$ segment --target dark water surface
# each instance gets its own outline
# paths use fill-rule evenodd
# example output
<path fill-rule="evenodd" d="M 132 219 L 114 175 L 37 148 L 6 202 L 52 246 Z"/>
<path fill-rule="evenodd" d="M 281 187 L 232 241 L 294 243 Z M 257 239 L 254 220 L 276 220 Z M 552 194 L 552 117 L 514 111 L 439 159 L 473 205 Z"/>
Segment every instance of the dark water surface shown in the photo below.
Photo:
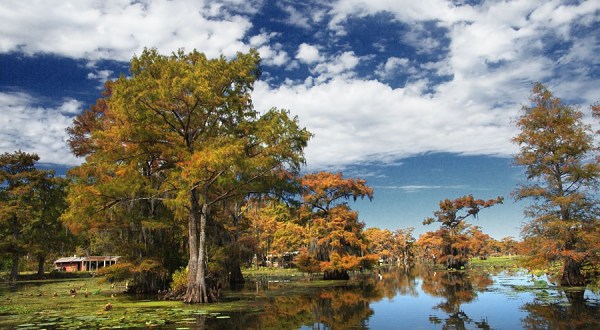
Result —
<path fill-rule="evenodd" d="M 115 296 L 104 287 L 95 295 L 71 297 L 63 294 L 50 297 L 44 290 L 66 291 L 66 281 L 45 289 L 44 285 L 26 285 L 0 290 L 0 328 L 38 329 L 77 328 L 141 328 L 150 327 L 174 329 L 600 329 L 600 296 L 597 290 L 564 290 L 553 285 L 545 276 L 535 277 L 521 271 L 475 271 L 451 272 L 420 268 L 408 271 L 393 270 L 377 274 L 355 276 L 349 281 L 330 282 L 265 278 L 248 281 L 242 290 L 226 292 L 222 304 L 188 306 L 178 302 L 163 302 L 154 300 L 142 300 L 123 295 Z M 108 300 L 115 306 L 106 312 L 102 307 Z M 91 284 L 84 284 L 89 290 L 94 290 Z"/>

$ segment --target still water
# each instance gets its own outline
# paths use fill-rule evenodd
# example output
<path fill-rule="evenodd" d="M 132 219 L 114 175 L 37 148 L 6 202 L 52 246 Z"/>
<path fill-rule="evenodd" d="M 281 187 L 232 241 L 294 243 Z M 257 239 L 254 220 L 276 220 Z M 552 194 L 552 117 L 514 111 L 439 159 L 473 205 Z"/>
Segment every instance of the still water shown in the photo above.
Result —
<path fill-rule="evenodd" d="M 211 328 L 296 329 L 544 329 L 600 329 L 600 294 L 587 290 L 565 291 L 556 287 L 545 277 L 534 277 L 522 271 L 476 272 L 452 272 L 421 269 L 409 271 L 391 271 L 376 275 L 358 277 L 334 286 L 322 286 L 306 287 L 292 282 L 288 283 L 251 282 L 247 290 L 254 284 L 254 299 L 265 308 L 258 313 L 241 313 L 224 322 L 214 319 L 204 324 Z"/>
<path fill-rule="evenodd" d="M 225 291 L 223 302 L 206 305 L 186 305 L 177 301 L 161 301 L 156 297 L 135 297 L 121 294 L 118 289 L 91 279 L 23 284 L 0 287 L 0 329 L 133 328 L 186 329 L 600 329 L 600 295 L 597 290 L 565 290 L 558 288 L 545 276 L 536 277 L 519 270 L 501 270 L 450 272 L 423 268 L 390 271 L 354 276 L 348 281 L 323 281 L 292 278 L 263 278 L 248 280 L 244 288 L 234 291 Z M 80 291 L 76 296 L 70 293 L 73 287 Z"/>

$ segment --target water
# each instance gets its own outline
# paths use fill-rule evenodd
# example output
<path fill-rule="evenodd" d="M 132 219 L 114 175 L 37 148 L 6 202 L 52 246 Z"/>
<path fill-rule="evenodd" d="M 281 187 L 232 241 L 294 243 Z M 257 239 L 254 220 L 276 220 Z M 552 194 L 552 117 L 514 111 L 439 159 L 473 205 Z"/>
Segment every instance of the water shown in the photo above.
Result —
<path fill-rule="evenodd" d="M 600 295 L 589 290 L 564 291 L 552 285 L 546 276 L 534 277 L 523 272 L 501 271 L 495 274 L 479 272 L 452 272 L 421 269 L 408 272 L 394 271 L 384 273 L 381 279 L 375 275 L 366 276 L 332 286 L 293 290 L 289 286 L 272 284 L 263 288 L 264 292 L 258 292 L 267 302 L 265 311 L 239 323 L 233 318 L 228 325 L 238 328 L 269 329 L 491 329 L 600 329 Z"/>
<path fill-rule="evenodd" d="M 547 277 L 534 277 L 524 272 L 501 270 L 493 273 L 477 271 L 451 272 L 419 268 L 408 271 L 394 270 L 385 272 L 352 277 L 350 281 L 325 281 L 265 278 L 247 282 L 242 290 L 225 292 L 223 302 L 209 305 L 187 305 L 176 301 L 139 300 L 134 297 L 113 293 L 107 284 L 98 284 L 93 280 L 21 285 L 0 290 L 0 328 L 38 329 L 123 327 L 132 328 L 158 327 L 172 329 L 441 329 L 600 329 L 600 295 L 590 290 L 565 290 L 555 287 Z M 69 288 L 74 286 L 90 292 L 97 290 L 98 294 L 69 296 Z M 109 301 L 115 307 L 105 312 L 104 307 Z"/>

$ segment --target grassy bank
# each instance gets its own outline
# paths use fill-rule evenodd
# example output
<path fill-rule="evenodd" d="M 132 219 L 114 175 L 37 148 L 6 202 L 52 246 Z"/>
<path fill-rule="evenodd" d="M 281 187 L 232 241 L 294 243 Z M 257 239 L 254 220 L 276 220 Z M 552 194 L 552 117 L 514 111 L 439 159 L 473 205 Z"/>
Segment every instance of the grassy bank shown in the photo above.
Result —
<path fill-rule="evenodd" d="M 309 275 L 300 271 L 296 268 L 282 268 L 262 267 L 257 268 L 247 268 L 242 270 L 243 275 L 246 277 L 261 277 L 265 276 L 272 277 L 304 277 Z"/>
<path fill-rule="evenodd" d="M 490 267 L 511 268 L 517 268 L 520 266 L 520 262 L 521 256 L 500 256 L 498 257 L 490 257 L 484 260 L 477 258 L 473 258 L 468 265 L 472 268 Z"/>

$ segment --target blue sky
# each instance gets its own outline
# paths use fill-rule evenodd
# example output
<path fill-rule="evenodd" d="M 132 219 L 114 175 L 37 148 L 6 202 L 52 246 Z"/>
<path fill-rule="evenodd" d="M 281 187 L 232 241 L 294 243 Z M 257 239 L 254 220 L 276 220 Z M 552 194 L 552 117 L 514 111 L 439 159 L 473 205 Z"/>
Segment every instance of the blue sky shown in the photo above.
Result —
<path fill-rule="evenodd" d="M 600 32 L 600 1 L 446 1 L 442 0 L 402 1 L 355 0 L 319 1 L 176 0 L 144 1 L 49 0 L 45 1 L 9 0 L 0 2 L 0 152 L 11 152 L 17 149 L 38 153 L 45 165 L 62 171 L 81 162 L 68 152 L 65 130 L 75 116 L 99 98 L 103 81 L 128 74 L 128 61 L 145 47 L 155 47 L 165 55 L 180 48 L 197 49 L 212 57 L 258 48 L 262 58 L 263 77 L 256 85 L 252 99 L 258 111 L 276 107 L 289 109 L 315 136 L 306 150 L 307 170 L 343 171 L 346 176 L 363 177 L 375 188 L 375 200 L 355 204 L 367 226 L 394 228 L 414 226 L 418 234 L 436 227 L 422 227 L 421 221 L 432 214 L 441 199 L 470 194 L 484 198 L 507 196 L 505 204 L 483 211 L 477 223 L 496 238 L 519 235 L 523 205 L 513 203 L 508 194 L 523 180 L 522 170 L 512 165 L 511 157 L 518 149 L 509 141 L 516 133 L 514 123 L 534 81 L 544 82 L 557 96 L 584 109 L 600 99 Z"/>

